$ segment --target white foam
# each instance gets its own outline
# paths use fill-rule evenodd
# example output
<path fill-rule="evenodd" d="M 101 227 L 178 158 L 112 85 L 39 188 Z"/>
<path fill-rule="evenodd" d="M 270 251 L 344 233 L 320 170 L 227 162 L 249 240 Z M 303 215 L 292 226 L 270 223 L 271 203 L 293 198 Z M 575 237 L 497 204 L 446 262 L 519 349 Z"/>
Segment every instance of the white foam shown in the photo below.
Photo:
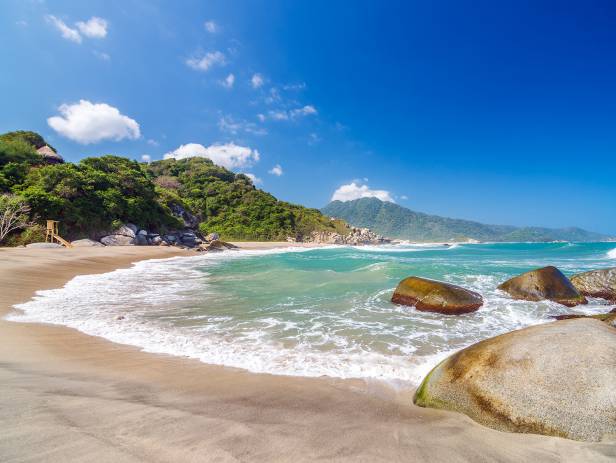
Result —
<path fill-rule="evenodd" d="M 616 259 L 616 248 L 615 248 L 607 252 L 607 257 L 612 259 Z"/>

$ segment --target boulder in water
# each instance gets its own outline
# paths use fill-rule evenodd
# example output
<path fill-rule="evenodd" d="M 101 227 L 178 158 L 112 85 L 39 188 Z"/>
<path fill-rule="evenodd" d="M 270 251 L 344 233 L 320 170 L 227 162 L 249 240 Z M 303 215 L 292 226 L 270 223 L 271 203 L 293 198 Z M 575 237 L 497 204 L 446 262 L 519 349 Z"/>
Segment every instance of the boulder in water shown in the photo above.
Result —
<path fill-rule="evenodd" d="M 503 431 L 542 434 L 586 441 L 612 440 L 616 437 L 616 330 L 601 321 L 583 318 L 553 322 L 518 330 L 479 342 L 449 357 L 432 370 L 415 393 L 414 402 L 420 406 L 458 411 L 489 427 Z"/>
<path fill-rule="evenodd" d="M 392 302 L 399 304 L 413 306 L 418 310 L 423 311 L 436 312 L 446 314 L 462 314 L 476 311 L 483 304 L 483 300 L 480 294 L 455 285 L 438 281 L 412 276 L 401 281 L 398 285 L 392 297 Z"/>
<path fill-rule="evenodd" d="M 616 267 L 611 268 L 595 270 L 577 274 L 571 277 L 571 282 L 580 293 L 585 296 L 603 298 L 616 303 Z"/>
<path fill-rule="evenodd" d="M 533 301 L 550 300 L 570 307 L 581 304 L 586 304 L 587 300 L 578 291 L 564 274 L 554 266 L 548 266 L 543 268 L 537 269 L 530 271 L 506 281 L 497 287 L 499 289 L 505 291 L 515 299 Z"/>

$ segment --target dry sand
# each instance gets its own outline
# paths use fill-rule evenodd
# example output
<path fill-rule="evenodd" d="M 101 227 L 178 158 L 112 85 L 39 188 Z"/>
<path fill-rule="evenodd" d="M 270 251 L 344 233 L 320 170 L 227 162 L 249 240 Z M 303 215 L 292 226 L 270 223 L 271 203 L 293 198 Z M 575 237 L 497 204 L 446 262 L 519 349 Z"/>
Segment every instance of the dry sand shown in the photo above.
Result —
<path fill-rule="evenodd" d="M 0 462 L 53 462 L 264 461 L 337 461 L 474 462 L 615 461 L 616 446 L 608 444 L 590 444 L 541 436 L 502 433 L 482 427 L 461 414 L 418 408 L 411 403 L 411 391 L 395 392 L 379 384 L 359 381 L 299 378 L 255 374 L 174 357 L 144 353 L 132 347 L 115 344 L 63 327 L 0 321 Z M 58 288 L 75 275 L 103 272 L 130 265 L 133 261 L 193 253 L 167 248 L 117 248 L 43 249 L 0 249 L 0 315 L 7 313 L 13 304 L 27 301 L 37 289 Z M 238 244 L 255 249 L 264 245 Z"/>

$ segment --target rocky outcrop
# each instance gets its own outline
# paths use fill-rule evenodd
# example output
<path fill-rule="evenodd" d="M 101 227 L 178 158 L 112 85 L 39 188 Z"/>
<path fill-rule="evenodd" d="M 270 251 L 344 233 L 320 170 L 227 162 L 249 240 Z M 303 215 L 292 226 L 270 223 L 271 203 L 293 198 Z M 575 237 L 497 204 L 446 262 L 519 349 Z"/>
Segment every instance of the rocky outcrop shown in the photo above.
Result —
<path fill-rule="evenodd" d="M 178 204 L 171 204 L 171 210 L 172 214 L 183 221 L 185 227 L 190 228 L 196 228 L 199 224 L 199 218 L 186 210 L 185 208 Z"/>
<path fill-rule="evenodd" d="M 586 441 L 597 441 L 616 438 L 616 329 L 597 320 L 587 319 L 576 319 L 553 322 L 518 330 L 480 342 L 460 351 L 439 364 L 430 372 L 416 392 L 414 402 L 420 406 L 452 410 L 466 414 L 476 421 L 492 428 L 504 431 L 542 434 Z"/>
<path fill-rule="evenodd" d="M 227 250 L 237 249 L 238 247 L 230 243 L 219 240 L 214 240 L 209 243 L 205 244 L 201 244 L 197 249 L 198 251 L 213 252 L 218 252 L 222 251 Z"/>
<path fill-rule="evenodd" d="M 70 242 L 73 247 L 102 247 L 103 245 L 102 243 L 89 239 L 85 238 L 87 239 L 81 239 Z"/>
<path fill-rule="evenodd" d="M 574 286 L 582 295 L 586 296 L 606 299 L 616 303 L 616 267 L 597 270 L 576 274 L 571 277 L 571 282 Z"/>
<path fill-rule="evenodd" d="M 572 319 L 587 318 L 594 319 L 602 321 L 607 324 L 616 328 L 616 309 L 614 309 L 608 313 L 591 315 L 579 314 L 571 314 L 555 315 L 550 318 L 557 320 L 567 320 Z"/>
<path fill-rule="evenodd" d="M 349 227 L 349 232 L 345 234 L 341 234 L 336 232 L 320 231 L 314 231 L 309 235 L 302 238 L 301 241 L 305 242 L 321 244 L 354 245 L 383 244 L 391 241 L 371 231 L 367 228 L 363 228 Z"/>
<path fill-rule="evenodd" d="M 455 285 L 438 281 L 412 276 L 401 281 L 398 285 L 392 297 L 392 302 L 405 305 L 414 306 L 417 310 L 424 311 L 435 312 L 454 315 L 473 312 L 479 309 L 483 305 L 483 300 L 480 294 Z"/>
<path fill-rule="evenodd" d="M 100 241 L 103 245 L 108 246 L 126 246 L 135 244 L 135 238 L 129 236 L 117 234 L 109 235 L 103 237 Z"/>
<path fill-rule="evenodd" d="M 515 299 L 533 301 L 550 300 L 570 307 L 581 304 L 586 304 L 587 302 L 584 296 L 580 294 L 566 276 L 555 267 L 550 266 L 530 271 L 506 281 L 497 287 L 506 292 Z"/>

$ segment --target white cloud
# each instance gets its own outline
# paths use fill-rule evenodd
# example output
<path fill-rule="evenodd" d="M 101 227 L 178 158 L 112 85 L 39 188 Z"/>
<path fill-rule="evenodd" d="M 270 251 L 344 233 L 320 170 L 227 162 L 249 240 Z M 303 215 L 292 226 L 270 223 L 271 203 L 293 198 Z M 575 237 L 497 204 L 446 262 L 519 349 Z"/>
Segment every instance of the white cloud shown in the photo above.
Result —
<path fill-rule="evenodd" d="M 100 39 L 106 37 L 108 24 L 106 20 L 102 18 L 98 17 L 91 17 L 87 22 L 80 21 L 76 23 L 76 25 L 80 32 L 85 36 L 91 38 L 96 38 Z"/>
<path fill-rule="evenodd" d="M 143 162 L 147 162 L 147 163 L 151 162 L 151 156 L 147 154 L 143 154 L 141 157 L 141 159 Z"/>
<path fill-rule="evenodd" d="M 298 91 L 303 90 L 307 87 L 305 82 L 300 82 L 298 83 L 287 84 L 283 85 L 283 89 L 289 91 Z"/>
<path fill-rule="evenodd" d="M 234 86 L 235 78 L 234 74 L 232 73 L 230 73 L 227 77 L 220 82 L 222 86 L 228 89 L 230 89 Z"/>
<path fill-rule="evenodd" d="M 258 115 L 257 113 L 257 118 L 260 122 L 264 122 L 266 120 L 266 116 L 263 114 L 259 113 Z"/>
<path fill-rule="evenodd" d="M 290 113 L 292 117 L 304 116 L 309 115 L 316 115 L 317 111 L 315 107 L 311 105 L 305 105 L 304 107 L 291 110 Z"/>
<path fill-rule="evenodd" d="M 237 145 L 232 142 L 225 144 L 216 144 L 206 147 L 200 144 L 194 143 L 190 143 L 182 145 L 175 150 L 164 155 L 165 159 L 175 158 L 176 159 L 183 159 L 193 157 L 202 157 L 210 159 L 216 164 L 224 167 L 230 169 L 248 167 L 252 165 L 260 159 L 260 153 L 255 149 Z"/>
<path fill-rule="evenodd" d="M 136 121 L 124 115 L 116 108 L 104 103 L 95 103 L 85 100 L 81 100 L 77 104 L 64 104 L 59 107 L 60 115 L 47 118 L 48 125 L 57 132 L 65 137 L 82 144 L 95 143 L 104 140 L 111 140 L 118 141 L 124 139 L 136 139 L 140 137 L 140 126 Z"/>
<path fill-rule="evenodd" d="M 268 112 L 268 115 L 270 119 L 278 121 L 284 120 L 288 120 L 289 118 L 289 114 L 287 111 L 281 110 L 273 110 Z"/>
<path fill-rule="evenodd" d="M 217 23 L 213 20 L 209 20 L 204 23 L 204 27 L 206 31 L 213 34 L 219 31 L 219 27 Z"/>
<path fill-rule="evenodd" d="M 222 66 L 226 65 L 226 57 L 222 52 L 218 51 L 214 51 L 212 52 L 208 52 L 202 55 L 189 58 L 186 62 L 187 65 L 193 69 L 202 71 L 206 71 L 215 65 Z"/>
<path fill-rule="evenodd" d="M 243 173 L 243 175 L 244 175 L 251 179 L 252 183 L 255 185 L 263 184 L 262 183 L 262 179 L 251 173 Z"/>
<path fill-rule="evenodd" d="M 283 174 L 283 170 L 280 164 L 276 164 L 272 169 L 267 172 L 269 173 L 276 176 L 282 176 Z"/>
<path fill-rule="evenodd" d="M 263 75 L 256 73 L 252 75 L 251 82 L 252 87 L 256 89 L 261 87 L 264 83 Z"/>
<path fill-rule="evenodd" d="M 355 182 L 351 182 L 350 184 L 343 185 L 336 190 L 333 194 L 331 200 L 348 201 L 358 199 L 360 198 L 373 197 L 377 198 L 383 201 L 387 201 L 395 203 L 389 191 L 383 190 L 375 190 L 371 189 L 366 185 L 361 185 Z"/>
<path fill-rule="evenodd" d="M 152 139 L 148 139 L 147 142 L 150 145 L 155 147 L 159 146 L 159 144 L 156 140 Z"/>
<path fill-rule="evenodd" d="M 265 103 L 267 104 L 271 104 L 279 102 L 283 99 L 282 98 L 279 91 L 276 87 L 272 87 L 269 91 L 269 95 L 265 98 Z"/>
<path fill-rule="evenodd" d="M 47 15 L 45 18 L 47 22 L 51 24 L 61 33 L 62 37 L 73 42 L 78 43 L 82 43 L 82 38 L 78 30 L 70 27 L 60 19 L 53 15 Z"/>
<path fill-rule="evenodd" d="M 264 128 L 260 127 L 255 123 L 242 120 L 236 121 L 230 116 L 223 116 L 218 120 L 218 125 L 219 129 L 223 132 L 233 134 L 231 135 L 236 135 L 240 132 L 244 132 L 249 133 L 255 135 L 266 135 L 268 131 Z"/>
<path fill-rule="evenodd" d="M 96 50 L 92 52 L 96 57 L 104 61 L 109 61 L 111 60 L 111 56 L 108 54 L 104 52 L 96 51 Z"/>

